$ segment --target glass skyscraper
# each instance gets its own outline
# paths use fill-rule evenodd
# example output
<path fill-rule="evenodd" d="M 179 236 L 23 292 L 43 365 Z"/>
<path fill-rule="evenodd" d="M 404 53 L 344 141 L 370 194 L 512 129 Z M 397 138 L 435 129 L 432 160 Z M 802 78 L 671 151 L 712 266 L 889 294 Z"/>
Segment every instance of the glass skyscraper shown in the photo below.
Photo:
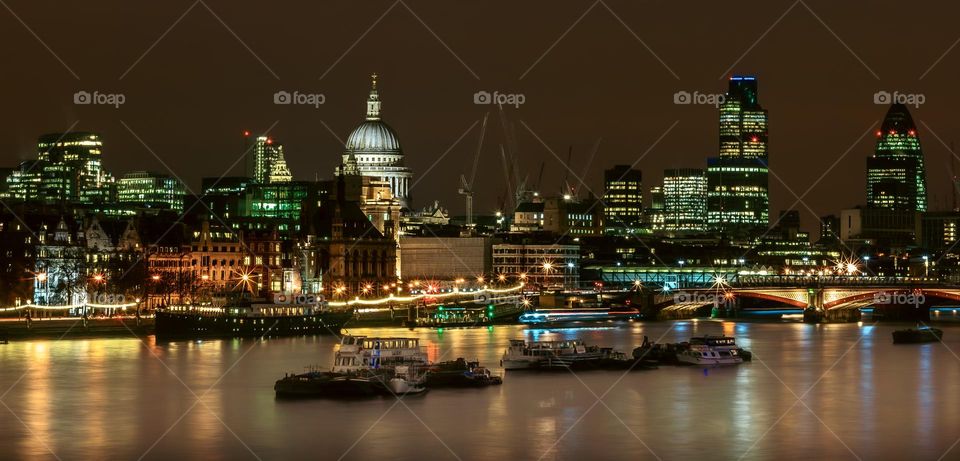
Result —
<path fill-rule="evenodd" d="M 903 104 L 893 104 L 888 111 L 880 129 L 876 134 L 877 142 L 874 155 L 867 159 L 867 203 L 869 207 L 908 211 L 927 211 L 926 182 L 923 154 L 916 127 L 908 110 Z"/>
<path fill-rule="evenodd" d="M 604 232 L 613 233 L 632 233 L 642 225 L 642 174 L 640 170 L 634 169 L 627 165 L 618 165 L 604 171 Z"/>
<path fill-rule="evenodd" d="M 670 232 L 702 232 L 707 230 L 707 178 L 703 169 L 691 168 L 665 170 L 663 178 L 663 211 L 664 215 L 663 230 Z"/>
<path fill-rule="evenodd" d="M 766 230 L 769 224 L 768 157 L 768 123 L 767 111 L 759 104 L 756 78 L 751 76 L 735 76 L 730 78 L 728 91 L 719 109 L 719 157 L 708 159 L 707 180 L 708 184 L 707 223 L 710 230 L 727 233 L 747 235 L 760 233 Z"/>
<path fill-rule="evenodd" d="M 100 204 L 113 202 L 116 197 L 116 183 L 114 177 L 102 168 L 101 159 L 103 142 L 97 134 L 85 132 L 70 132 L 42 135 L 38 141 L 38 160 L 24 162 L 6 178 L 11 198 L 30 201 L 61 202 L 87 204 Z"/>

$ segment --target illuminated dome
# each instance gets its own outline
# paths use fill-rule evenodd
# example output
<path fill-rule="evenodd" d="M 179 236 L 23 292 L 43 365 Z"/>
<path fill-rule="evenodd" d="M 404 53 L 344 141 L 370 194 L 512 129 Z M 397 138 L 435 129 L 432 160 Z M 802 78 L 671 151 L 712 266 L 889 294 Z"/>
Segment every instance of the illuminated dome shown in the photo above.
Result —
<path fill-rule="evenodd" d="M 394 130 L 381 120 L 371 120 L 369 119 L 361 124 L 348 136 L 345 146 L 347 150 L 356 153 L 366 153 L 370 152 L 383 153 L 399 153 L 401 150 L 399 140 Z"/>
<path fill-rule="evenodd" d="M 399 142 L 399 138 L 393 129 L 381 119 L 381 103 L 377 86 L 377 76 L 373 73 L 370 92 L 366 102 L 366 116 L 364 121 L 351 132 L 346 141 L 341 166 L 337 168 L 336 174 L 343 172 L 370 177 L 388 183 L 392 193 L 399 201 L 402 206 L 408 208 L 410 204 L 410 190 L 412 183 L 413 173 L 411 169 L 405 166 L 403 153 Z"/>

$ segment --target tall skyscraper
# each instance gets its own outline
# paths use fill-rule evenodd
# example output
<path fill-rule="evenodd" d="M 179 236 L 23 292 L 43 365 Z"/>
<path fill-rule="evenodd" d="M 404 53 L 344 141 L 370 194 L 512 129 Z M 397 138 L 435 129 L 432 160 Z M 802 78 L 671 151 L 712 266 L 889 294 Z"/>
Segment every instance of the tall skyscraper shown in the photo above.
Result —
<path fill-rule="evenodd" d="M 178 180 L 168 175 L 144 171 L 135 171 L 124 175 L 118 182 L 118 201 L 148 208 L 161 208 L 182 211 L 184 207 L 185 186 Z"/>
<path fill-rule="evenodd" d="M 277 142 L 273 138 L 266 136 L 258 136 L 252 139 L 250 131 L 243 132 L 249 143 L 246 164 L 246 174 L 260 184 L 288 182 L 292 180 L 292 176 L 287 166 L 283 151 L 283 145 Z"/>
<path fill-rule="evenodd" d="M 38 141 L 38 156 L 36 161 L 23 162 L 7 179 L 11 197 L 22 200 L 90 204 L 108 203 L 116 199 L 116 185 L 115 178 L 102 168 L 101 158 L 103 142 L 97 134 L 85 132 L 70 132 L 42 135 Z"/>
<path fill-rule="evenodd" d="M 604 232 L 620 234 L 625 233 L 632 233 L 642 225 L 642 174 L 640 170 L 634 169 L 627 165 L 617 165 L 604 171 Z"/>
<path fill-rule="evenodd" d="M 867 203 L 869 207 L 908 211 L 927 211 L 926 180 L 923 155 L 916 127 L 906 106 L 899 104 L 893 104 L 888 111 L 881 127 L 877 132 L 877 142 L 874 155 L 867 159 Z"/>
<path fill-rule="evenodd" d="M 707 180 L 704 169 L 688 168 L 668 169 L 664 171 L 662 192 L 663 196 L 663 230 L 670 232 L 702 232 L 707 230 Z"/>
<path fill-rule="evenodd" d="M 719 110 L 719 157 L 708 159 L 708 229 L 725 233 L 749 235 L 764 232 L 769 225 L 768 158 L 768 112 L 759 104 L 756 78 L 751 76 L 735 76 L 730 78 L 728 91 Z"/>
<path fill-rule="evenodd" d="M 345 166 L 344 172 L 348 174 L 354 173 L 388 182 L 393 193 L 404 207 L 409 208 L 411 203 L 412 170 L 404 165 L 404 155 L 397 135 L 394 130 L 381 119 L 382 110 L 377 85 L 377 75 L 373 73 L 371 86 L 366 105 L 366 118 L 347 138 L 341 164 Z M 340 174 L 342 168 L 338 167 L 335 174 Z"/>

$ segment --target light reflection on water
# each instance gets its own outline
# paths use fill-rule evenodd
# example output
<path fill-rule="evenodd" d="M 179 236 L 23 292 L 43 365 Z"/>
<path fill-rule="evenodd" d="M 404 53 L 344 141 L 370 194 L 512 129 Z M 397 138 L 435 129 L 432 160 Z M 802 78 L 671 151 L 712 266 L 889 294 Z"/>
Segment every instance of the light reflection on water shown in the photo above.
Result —
<path fill-rule="evenodd" d="M 286 402 L 273 400 L 272 382 L 287 372 L 300 372 L 307 366 L 329 366 L 337 341 L 331 337 L 287 338 L 261 342 L 234 340 L 155 344 L 153 339 L 99 339 L 17 342 L 0 347 L 0 393 L 13 386 L 3 400 L 30 430 L 7 413 L 0 431 L 2 459 L 52 458 L 51 451 L 62 459 L 137 459 L 147 451 L 146 459 L 275 459 L 280 458 L 337 459 L 348 450 L 350 459 L 453 459 L 447 447 L 462 459 L 537 459 L 548 450 L 547 458 L 645 459 L 653 452 L 663 459 L 736 459 L 747 453 L 745 459 L 851 459 L 848 448 L 861 458 L 937 459 L 960 435 L 960 362 L 943 344 L 892 345 L 889 332 L 904 325 L 859 324 L 742 323 L 700 320 L 575 328 L 534 329 L 522 326 L 497 326 L 492 329 L 350 330 L 352 334 L 421 337 L 433 360 L 477 359 L 495 368 L 509 339 L 583 338 L 587 343 L 614 347 L 628 353 L 646 337 L 672 342 L 703 334 L 732 334 L 755 353 L 756 361 L 739 367 L 704 370 L 669 367 L 623 375 L 618 372 L 528 374 L 509 372 L 503 386 L 488 389 L 434 390 L 425 396 L 405 398 L 402 405 L 389 398 L 346 402 L 323 400 Z M 946 346 L 960 352 L 960 326 L 944 325 Z"/>

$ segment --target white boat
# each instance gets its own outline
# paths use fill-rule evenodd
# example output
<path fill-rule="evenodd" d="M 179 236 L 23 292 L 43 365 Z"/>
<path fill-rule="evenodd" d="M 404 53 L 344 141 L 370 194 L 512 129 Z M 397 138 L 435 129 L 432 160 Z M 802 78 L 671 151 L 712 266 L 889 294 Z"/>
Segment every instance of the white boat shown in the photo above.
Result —
<path fill-rule="evenodd" d="M 738 355 L 730 350 L 708 346 L 692 344 L 687 348 L 682 350 L 677 353 L 677 358 L 680 363 L 702 366 L 709 366 L 732 365 L 743 363 L 743 359 Z"/>
<path fill-rule="evenodd" d="M 710 347 L 712 349 L 720 351 L 728 351 L 733 355 L 739 356 L 744 361 L 751 361 L 752 357 L 752 353 L 744 349 L 737 345 L 734 337 L 709 335 L 703 335 L 705 336 L 693 337 L 690 339 L 689 344 L 694 345 L 701 345 Z"/>
<path fill-rule="evenodd" d="M 569 366 L 575 362 L 589 360 L 597 360 L 603 357 L 603 352 L 598 348 L 586 346 L 581 339 L 550 341 L 535 341 L 529 342 L 522 340 L 511 340 L 502 358 L 501 365 L 505 370 L 513 370 L 535 368 L 542 366 Z"/>
<path fill-rule="evenodd" d="M 427 366 L 428 361 L 426 352 L 419 344 L 419 339 L 413 338 L 371 338 L 363 336 L 347 336 L 342 337 L 339 349 L 336 353 L 333 366 L 331 371 L 335 373 L 352 373 L 369 370 L 386 369 L 392 369 L 401 365 Z"/>
<path fill-rule="evenodd" d="M 425 385 L 425 374 L 421 373 L 418 374 L 415 370 L 406 365 L 401 365 L 394 368 L 394 376 L 390 378 L 387 384 L 389 390 L 395 395 L 418 394 L 428 391 Z"/>

